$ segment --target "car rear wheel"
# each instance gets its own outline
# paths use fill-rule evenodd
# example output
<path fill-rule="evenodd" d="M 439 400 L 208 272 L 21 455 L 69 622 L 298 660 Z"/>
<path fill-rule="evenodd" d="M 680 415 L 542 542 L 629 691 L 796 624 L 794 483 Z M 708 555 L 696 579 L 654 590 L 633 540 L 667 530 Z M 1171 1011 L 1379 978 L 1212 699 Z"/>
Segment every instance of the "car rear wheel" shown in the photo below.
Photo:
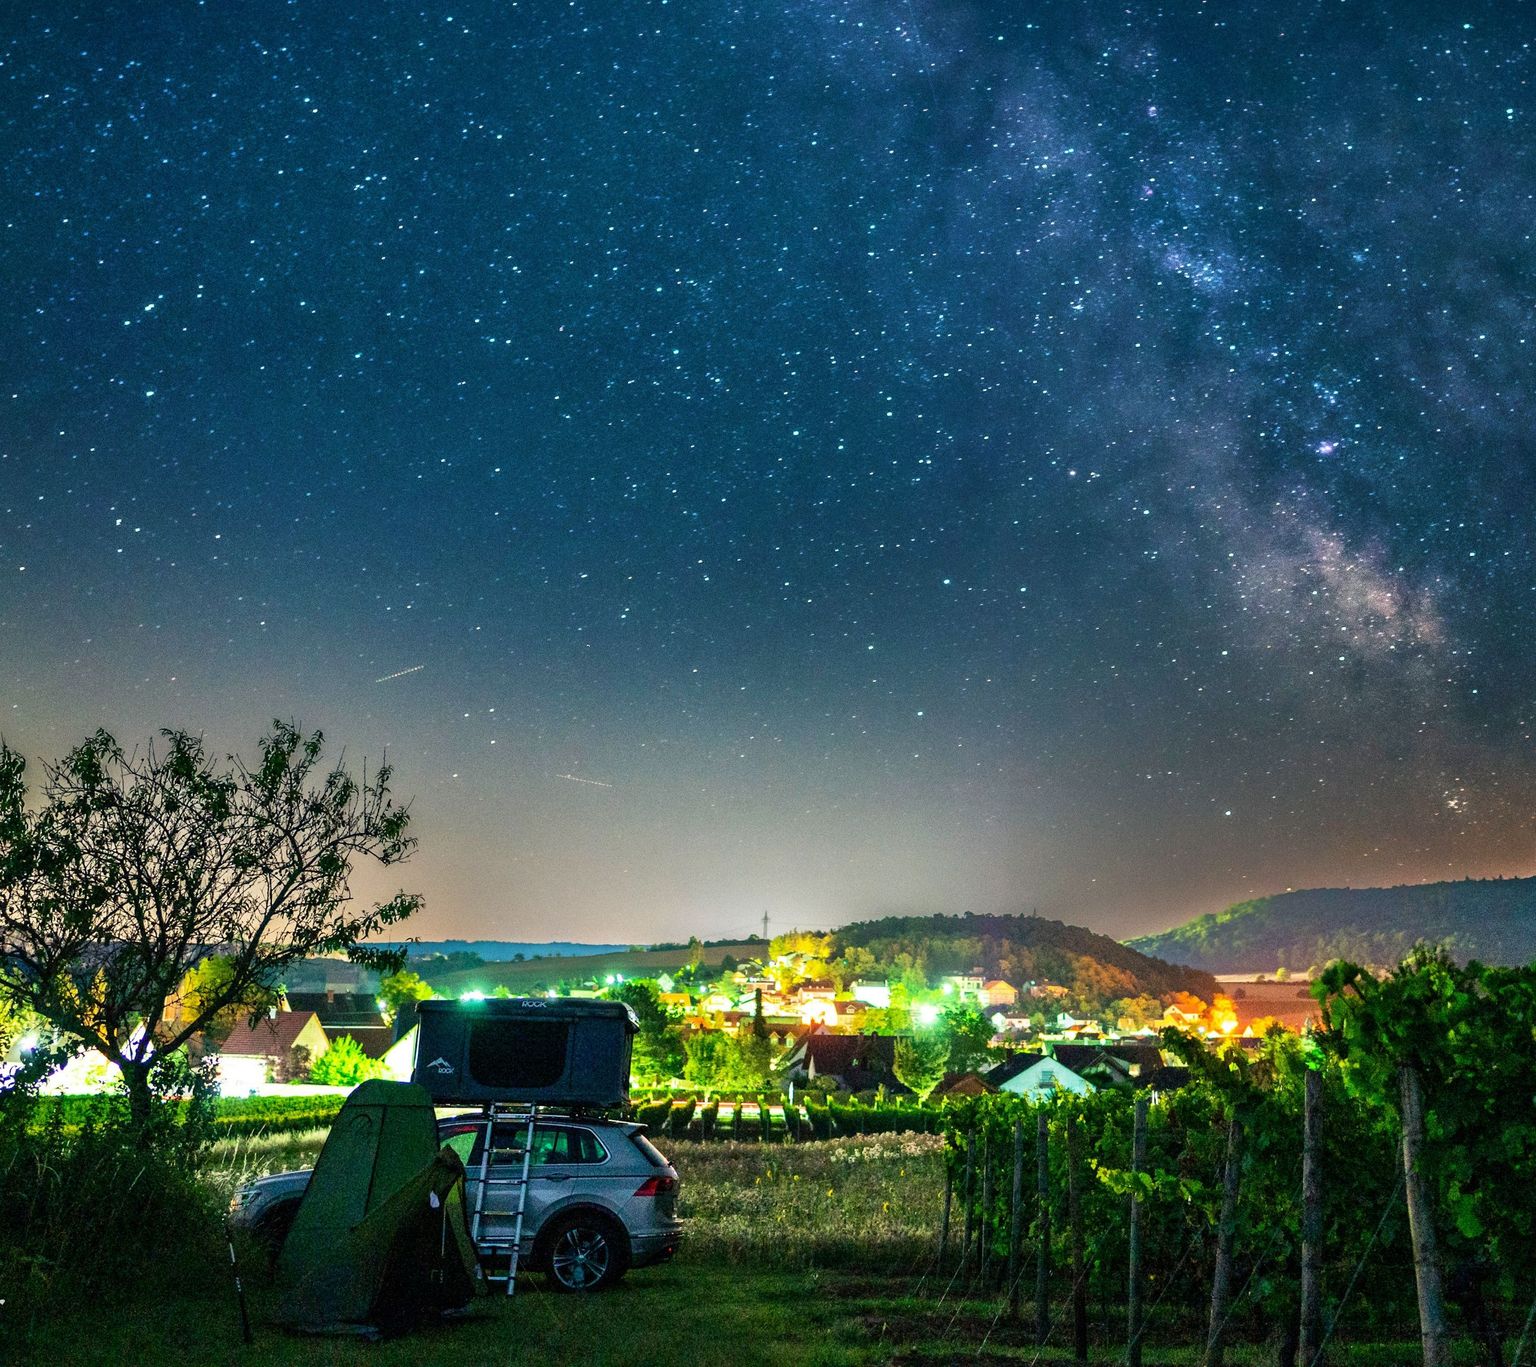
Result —
<path fill-rule="evenodd" d="M 622 1232 L 614 1222 L 596 1214 L 576 1213 L 559 1220 L 547 1237 L 546 1274 L 553 1289 L 563 1292 L 593 1292 L 611 1285 L 623 1275 L 629 1264 L 627 1244 Z"/>

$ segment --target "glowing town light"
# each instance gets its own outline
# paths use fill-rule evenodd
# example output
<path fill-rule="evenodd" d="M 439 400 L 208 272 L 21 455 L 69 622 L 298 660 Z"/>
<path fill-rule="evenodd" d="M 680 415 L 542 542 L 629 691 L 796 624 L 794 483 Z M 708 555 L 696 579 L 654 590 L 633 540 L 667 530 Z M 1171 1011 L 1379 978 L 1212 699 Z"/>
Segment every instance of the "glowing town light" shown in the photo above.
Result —
<path fill-rule="evenodd" d="M 615 975 L 611 974 L 605 976 L 605 985 L 613 985 L 615 982 Z"/>
<path fill-rule="evenodd" d="M 461 1001 L 483 1001 L 486 995 L 481 991 L 472 989 L 468 991 L 461 993 L 459 999 Z"/>
<path fill-rule="evenodd" d="M 918 1025 L 931 1026 L 937 1022 L 941 1014 L 940 1009 L 935 1003 L 919 1003 L 913 1009 L 913 1018 Z"/>

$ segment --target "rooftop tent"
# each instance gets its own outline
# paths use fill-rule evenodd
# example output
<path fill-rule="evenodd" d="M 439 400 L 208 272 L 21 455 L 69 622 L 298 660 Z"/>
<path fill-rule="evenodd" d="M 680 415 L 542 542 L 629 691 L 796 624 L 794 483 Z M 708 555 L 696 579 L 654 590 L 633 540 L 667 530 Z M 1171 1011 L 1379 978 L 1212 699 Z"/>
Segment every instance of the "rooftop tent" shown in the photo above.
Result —
<path fill-rule="evenodd" d="M 438 1104 L 482 1104 L 506 1102 L 546 1105 L 615 1106 L 627 1101 L 633 1035 L 638 1028 L 633 1012 L 624 1003 L 581 999 L 505 998 L 454 1002 L 430 1000 L 418 1003 L 418 1038 L 413 1081 L 425 1087 Z"/>
<path fill-rule="evenodd" d="M 462 1165 L 453 1151 L 439 1148 L 431 1100 L 422 1087 L 373 1079 L 352 1091 L 328 1136 L 278 1262 L 279 1321 L 290 1328 L 319 1333 L 389 1331 L 443 1310 L 463 1307 L 473 1295 L 475 1259 L 464 1217 Z"/>

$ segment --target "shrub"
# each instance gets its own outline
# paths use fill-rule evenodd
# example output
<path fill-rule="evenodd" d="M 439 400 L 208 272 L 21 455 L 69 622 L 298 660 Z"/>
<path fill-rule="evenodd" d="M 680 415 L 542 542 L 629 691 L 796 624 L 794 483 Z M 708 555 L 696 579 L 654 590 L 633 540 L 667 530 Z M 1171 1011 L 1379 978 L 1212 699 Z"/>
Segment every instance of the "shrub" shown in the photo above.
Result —
<path fill-rule="evenodd" d="M 670 1138 L 685 1138 L 696 1109 L 696 1103 L 692 1098 L 679 1102 L 671 1102 L 665 1130 Z"/>
<path fill-rule="evenodd" d="M 384 1074 L 385 1068 L 381 1061 L 369 1058 L 355 1039 L 349 1035 L 340 1035 L 309 1069 L 309 1081 L 320 1085 L 353 1086 Z"/>
<path fill-rule="evenodd" d="M 818 1140 L 826 1140 L 833 1137 L 833 1121 L 829 1106 L 808 1097 L 805 1104 L 806 1119 L 814 1138 Z"/>
<path fill-rule="evenodd" d="M 120 1096 L 76 1100 L 69 1107 L 17 1094 L 0 1097 L 0 1291 L 6 1314 L 6 1334 L 22 1339 L 64 1301 L 76 1303 L 128 1292 L 135 1296 L 199 1280 L 220 1260 L 220 1213 L 217 1195 L 198 1178 L 198 1165 L 209 1136 L 206 1080 L 193 1079 L 191 1101 L 175 1106 L 154 1104 L 146 1123 L 130 1123 L 126 1101 Z"/>
<path fill-rule="evenodd" d="M 636 1108 L 636 1120 L 652 1133 L 660 1133 L 665 1125 L 672 1106 L 670 1099 L 648 1102 Z"/>

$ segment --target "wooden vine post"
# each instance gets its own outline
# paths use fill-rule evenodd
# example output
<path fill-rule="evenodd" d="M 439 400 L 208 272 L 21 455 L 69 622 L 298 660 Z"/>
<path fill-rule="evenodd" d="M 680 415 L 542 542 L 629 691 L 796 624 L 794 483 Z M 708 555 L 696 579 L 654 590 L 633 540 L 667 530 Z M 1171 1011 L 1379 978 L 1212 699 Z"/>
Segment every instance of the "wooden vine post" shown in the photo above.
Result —
<path fill-rule="evenodd" d="M 981 1183 L 981 1208 L 978 1219 L 978 1234 L 980 1246 L 978 1265 L 978 1275 L 984 1284 L 988 1273 L 991 1252 L 990 1239 L 993 1192 L 993 1165 L 990 1153 L 990 1135 L 984 1132 L 982 1142 Z"/>
<path fill-rule="evenodd" d="M 942 1268 L 946 1259 L 950 1235 L 951 1214 L 953 1198 L 953 1171 L 948 1161 L 946 1161 L 944 1194 L 939 1244 L 936 1263 L 937 1267 Z"/>
<path fill-rule="evenodd" d="M 1014 1127 L 1013 1160 L 1010 1219 L 1010 1242 L 1009 1246 L 1007 1312 L 1010 1319 L 1016 1319 L 1019 1311 L 1019 1288 L 1021 1273 L 1020 1265 L 1023 1216 L 1024 1128 L 1022 1120 L 1016 1120 Z"/>
<path fill-rule="evenodd" d="M 960 1265 L 962 1272 L 969 1260 L 974 1227 L 974 1162 L 975 1138 L 974 1131 L 966 1135 L 965 1167 L 963 1185 L 963 1201 L 964 1215 L 961 1260 Z"/>
<path fill-rule="evenodd" d="M 1421 1083 L 1416 1069 L 1406 1064 L 1399 1068 L 1402 1130 L 1402 1159 L 1417 1291 L 1424 1367 L 1451 1367 L 1451 1343 L 1446 1321 L 1430 1199 L 1421 1173 L 1421 1161 L 1424 1122 Z"/>
<path fill-rule="evenodd" d="M 1038 1233 L 1035 1296 L 1037 1346 L 1044 1346 L 1049 1335 L 1049 1300 L 1051 1221 L 1050 1208 L 1049 1133 L 1047 1113 L 1042 1106 L 1037 1117 L 1036 1148 L 1037 1174 L 1037 1229 Z"/>
<path fill-rule="evenodd" d="M 1323 1319 L 1321 1295 L 1321 1275 L 1323 1220 L 1323 1205 L 1321 1167 L 1321 1120 L 1322 1116 L 1321 1075 L 1316 1069 L 1308 1068 L 1304 1081 L 1303 1153 L 1301 1227 L 1300 1342 L 1302 1367 L 1320 1367 L 1323 1342 Z"/>
<path fill-rule="evenodd" d="M 1229 1120 L 1221 1206 L 1218 1221 L 1215 1263 L 1213 1273 L 1205 1367 L 1222 1367 L 1226 1324 L 1230 1312 L 1234 1238 L 1241 1171 L 1242 1123 L 1235 1111 Z"/>
<path fill-rule="evenodd" d="M 1126 1367 L 1142 1367 L 1142 1351 L 1141 1344 L 1143 1315 L 1142 1298 L 1142 1235 L 1141 1226 L 1142 1204 L 1139 1192 L 1139 1177 L 1145 1165 L 1146 1127 L 1149 1099 L 1145 1091 L 1136 1097 L 1134 1106 L 1131 1166 L 1132 1189 L 1130 1199 L 1128 1234 L 1127 1343 Z"/>
<path fill-rule="evenodd" d="M 1069 1111 L 1067 1123 L 1068 1169 L 1068 1219 L 1070 1230 L 1072 1273 L 1072 1308 L 1075 1363 L 1086 1364 L 1088 1358 L 1088 1331 L 1085 1241 L 1080 1192 L 1080 1137 L 1075 1113 Z"/>

